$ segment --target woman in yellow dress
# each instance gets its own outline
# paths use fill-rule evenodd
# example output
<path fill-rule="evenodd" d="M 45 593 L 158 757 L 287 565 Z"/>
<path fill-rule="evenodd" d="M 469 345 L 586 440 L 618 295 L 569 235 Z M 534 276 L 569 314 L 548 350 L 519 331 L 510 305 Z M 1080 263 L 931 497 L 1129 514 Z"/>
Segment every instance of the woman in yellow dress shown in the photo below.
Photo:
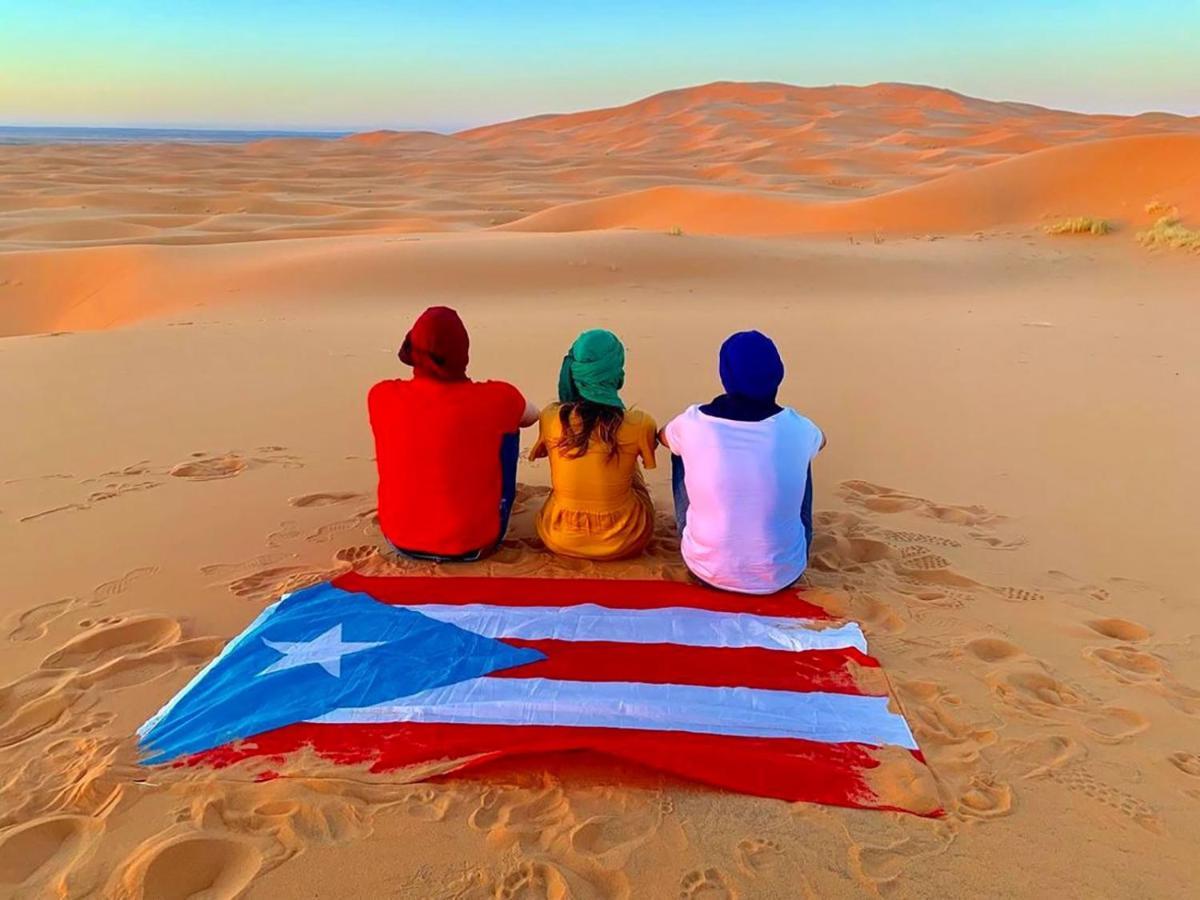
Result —
<path fill-rule="evenodd" d="M 654 530 L 653 506 L 638 463 L 654 469 L 658 427 L 652 417 L 638 410 L 626 410 L 618 392 L 624 384 L 624 347 L 614 333 L 592 329 L 580 335 L 564 359 L 559 380 L 559 401 L 541 412 L 539 438 L 530 459 L 550 458 L 552 490 L 537 519 L 537 532 L 549 550 L 560 555 L 597 560 L 611 560 L 637 555 L 644 549 Z"/>

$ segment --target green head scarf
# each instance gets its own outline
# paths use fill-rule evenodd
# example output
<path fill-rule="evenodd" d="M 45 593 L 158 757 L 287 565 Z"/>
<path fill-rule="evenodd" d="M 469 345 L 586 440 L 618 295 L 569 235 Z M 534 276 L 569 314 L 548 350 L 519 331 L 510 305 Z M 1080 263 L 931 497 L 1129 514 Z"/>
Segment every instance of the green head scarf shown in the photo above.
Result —
<path fill-rule="evenodd" d="M 559 379 L 559 400 L 564 403 L 577 402 L 581 399 L 608 406 L 625 409 L 618 392 L 623 387 L 625 351 L 619 339 L 611 331 L 596 329 L 581 333 L 562 362 Z"/>

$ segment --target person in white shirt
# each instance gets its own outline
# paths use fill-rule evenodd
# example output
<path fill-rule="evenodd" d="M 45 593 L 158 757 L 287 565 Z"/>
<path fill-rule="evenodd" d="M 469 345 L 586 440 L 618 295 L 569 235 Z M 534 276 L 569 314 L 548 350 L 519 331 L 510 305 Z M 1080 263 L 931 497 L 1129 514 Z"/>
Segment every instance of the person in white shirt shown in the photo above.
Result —
<path fill-rule="evenodd" d="M 805 571 L 812 534 L 812 461 L 827 442 L 822 431 L 806 417 L 775 402 L 785 368 L 774 342 L 756 330 L 733 334 L 720 348 L 720 375 L 725 392 L 710 403 L 691 406 L 664 427 L 659 438 L 672 454 L 676 515 L 681 537 L 681 552 L 690 571 L 700 580 L 716 588 L 748 594 L 772 594 L 795 582 Z"/>

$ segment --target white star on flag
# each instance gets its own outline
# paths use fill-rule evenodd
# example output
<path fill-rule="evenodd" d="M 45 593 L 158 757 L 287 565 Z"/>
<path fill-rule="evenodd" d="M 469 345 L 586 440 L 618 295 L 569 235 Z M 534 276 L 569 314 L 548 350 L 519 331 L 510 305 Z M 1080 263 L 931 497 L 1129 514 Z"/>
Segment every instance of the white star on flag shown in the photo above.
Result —
<path fill-rule="evenodd" d="M 326 672 L 335 677 L 340 677 L 341 661 L 344 656 L 382 646 L 385 642 L 343 642 L 342 637 L 342 625 L 338 624 L 311 641 L 299 642 L 280 642 L 262 639 L 269 648 L 283 654 L 281 658 L 260 672 L 257 677 L 310 664 L 320 665 Z"/>

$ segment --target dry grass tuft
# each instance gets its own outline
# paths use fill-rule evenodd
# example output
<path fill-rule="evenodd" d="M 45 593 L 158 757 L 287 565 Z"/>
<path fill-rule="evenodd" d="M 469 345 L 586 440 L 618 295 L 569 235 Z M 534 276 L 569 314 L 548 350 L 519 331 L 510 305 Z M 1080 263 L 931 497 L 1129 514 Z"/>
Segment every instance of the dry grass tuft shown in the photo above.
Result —
<path fill-rule="evenodd" d="M 1154 199 L 1145 206 L 1145 211 L 1148 215 L 1157 216 L 1173 216 L 1177 215 L 1177 209 L 1174 205 L 1168 204 L 1158 199 Z"/>
<path fill-rule="evenodd" d="M 683 236 L 684 233 L 681 227 L 677 225 L 672 227 L 667 231 L 668 235 L 676 237 Z"/>
<path fill-rule="evenodd" d="M 1050 235 L 1081 234 L 1104 235 L 1113 230 L 1111 224 L 1106 220 L 1089 217 L 1073 217 L 1044 227 L 1044 232 Z"/>
<path fill-rule="evenodd" d="M 1176 217 L 1165 216 L 1158 219 L 1152 227 L 1137 234 L 1138 242 L 1148 248 L 1154 249 L 1163 248 L 1200 251 L 1200 231 L 1186 227 Z"/>

